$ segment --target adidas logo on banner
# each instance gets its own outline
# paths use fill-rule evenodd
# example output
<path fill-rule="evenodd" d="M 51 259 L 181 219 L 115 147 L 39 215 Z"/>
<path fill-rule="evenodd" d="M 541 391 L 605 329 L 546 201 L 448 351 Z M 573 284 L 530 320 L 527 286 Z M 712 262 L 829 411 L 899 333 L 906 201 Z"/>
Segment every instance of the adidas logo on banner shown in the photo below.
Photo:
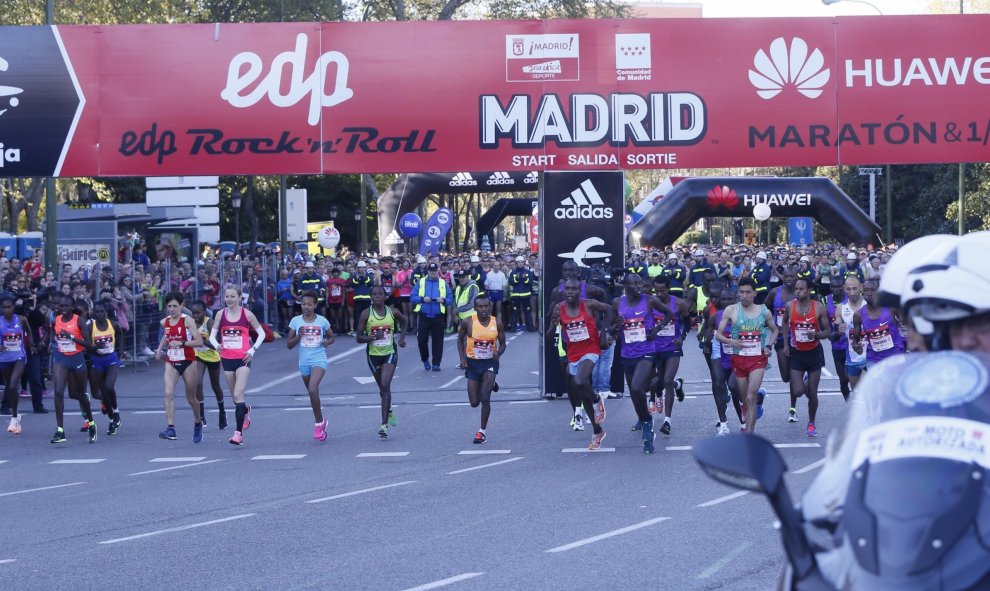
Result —
<path fill-rule="evenodd" d="M 562 200 L 561 207 L 554 209 L 554 216 L 558 219 L 611 219 L 614 215 L 611 207 L 605 207 L 602 199 L 590 179 L 585 179 L 578 188 L 571 192 L 571 196 Z"/>
<path fill-rule="evenodd" d="M 466 172 L 459 172 L 449 181 L 449 186 L 453 187 L 470 186 L 477 186 L 477 181 L 473 179 L 470 173 Z"/>
<path fill-rule="evenodd" d="M 526 176 L 523 181 L 524 184 L 537 184 L 539 180 L 539 174 L 535 171 L 530 171 Z"/>
<path fill-rule="evenodd" d="M 507 172 L 495 172 L 487 179 L 486 184 L 490 186 L 499 185 L 514 185 L 515 183 L 514 179 L 511 178 Z"/>
<path fill-rule="evenodd" d="M 385 244 L 394 245 L 399 244 L 403 244 L 404 242 L 403 238 L 398 234 L 397 230 L 393 229 L 393 230 L 384 240 Z"/>

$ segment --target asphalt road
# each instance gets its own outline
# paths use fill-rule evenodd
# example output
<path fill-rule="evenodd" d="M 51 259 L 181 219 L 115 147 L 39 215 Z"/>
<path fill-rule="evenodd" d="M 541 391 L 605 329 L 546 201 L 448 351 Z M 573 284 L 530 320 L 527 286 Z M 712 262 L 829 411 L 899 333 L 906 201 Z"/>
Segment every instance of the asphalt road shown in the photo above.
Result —
<path fill-rule="evenodd" d="M 191 443 L 191 414 L 180 393 L 177 401 L 179 441 L 169 442 L 156 437 L 164 425 L 161 397 L 161 365 L 126 367 L 118 383 L 123 423 L 119 436 L 106 437 L 106 419 L 99 417 L 101 440 L 90 446 L 79 432 L 75 402 L 67 402 L 67 444 L 56 447 L 47 442 L 54 429 L 54 415 L 24 415 L 22 435 L 0 434 L 0 576 L 9 589 L 93 588 L 322 589 L 424 590 L 429 589 L 772 589 L 784 558 L 768 503 L 754 494 L 741 494 L 706 478 L 693 461 L 689 446 L 714 432 L 715 412 L 704 364 L 697 349 L 689 347 L 680 372 L 687 380 L 687 400 L 675 405 L 672 436 L 657 438 L 657 455 L 644 456 L 629 397 L 609 401 L 602 452 L 584 452 L 592 432 L 572 432 L 567 402 L 542 400 L 537 389 L 537 346 L 535 334 L 512 338 L 502 365 L 486 446 L 472 445 L 479 412 L 467 405 L 463 379 L 449 337 L 442 372 L 423 372 L 412 337 L 400 356 L 393 394 L 399 422 L 388 441 L 378 439 L 378 398 L 359 346 L 344 336 L 328 351 L 332 366 L 321 388 L 330 437 L 323 443 L 312 440 L 313 420 L 292 352 L 280 341 L 263 346 L 252 371 L 248 394 L 253 420 L 242 447 L 230 446 L 211 412 L 204 442 Z M 800 423 L 786 423 L 788 398 L 774 368 L 759 432 L 778 444 L 792 472 L 787 479 L 797 497 L 818 471 L 827 434 L 842 414 L 844 404 L 834 379 L 824 378 L 818 440 L 805 437 L 803 404 Z"/>

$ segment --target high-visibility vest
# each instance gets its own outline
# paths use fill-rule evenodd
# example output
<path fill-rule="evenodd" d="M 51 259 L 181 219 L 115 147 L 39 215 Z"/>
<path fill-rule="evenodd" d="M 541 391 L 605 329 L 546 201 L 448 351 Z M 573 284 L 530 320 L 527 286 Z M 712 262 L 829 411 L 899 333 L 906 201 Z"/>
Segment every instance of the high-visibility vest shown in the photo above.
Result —
<path fill-rule="evenodd" d="M 455 289 L 455 299 L 456 307 L 460 308 L 471 301 L 471 286 L 477 287 L 476 283 L 471 282 L 464 286 L 458 285 Z M 468 310 L 464 312 L 458 312 L 458 317 L 461 319 L 467 318 L 475 313 L 472 303 L 472 307 Z"/>
<path fill-rule="evenodd" d="M 439 292 L 439 299 L 440 313 L 445 315 L 446 285 L 446 281 L 438 278 Z M 427 277 L 420 279 L 418 286 L 418 295 L 421 301 L 425 296 Z M 415 305 L 414 312 L 417 313 L 420 311 L 422 303 Z"/>

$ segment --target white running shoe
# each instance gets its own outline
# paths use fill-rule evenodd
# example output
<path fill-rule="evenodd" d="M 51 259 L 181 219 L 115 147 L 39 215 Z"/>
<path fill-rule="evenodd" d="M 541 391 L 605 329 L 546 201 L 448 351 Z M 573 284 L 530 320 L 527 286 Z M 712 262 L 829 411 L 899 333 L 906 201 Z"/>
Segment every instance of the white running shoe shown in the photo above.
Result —
<path fill-rule="evenodd" d="M 575 415 L 575 419 L 574 430 L 577 431 L 585 431 L 585 418 L 581 415 Z"/>

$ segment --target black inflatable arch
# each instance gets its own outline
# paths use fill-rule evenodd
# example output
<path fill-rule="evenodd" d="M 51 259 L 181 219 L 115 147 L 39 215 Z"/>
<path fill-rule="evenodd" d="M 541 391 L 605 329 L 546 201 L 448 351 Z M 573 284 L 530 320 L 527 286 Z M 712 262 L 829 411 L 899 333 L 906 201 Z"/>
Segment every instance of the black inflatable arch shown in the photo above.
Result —
<path fill-rule="evenodd" d="M 403 214 L 415 211 L 422 202 L 431 194 L 489 193 L 499 192 L 537 191 L 540 176 L 535 172 L 459 172 L 457 173 L 425 173 L 403 174 L 382 194 L 377 201 L 379 235 L 381 236 L 381 250 L 386 251 L 404 243 L 397 230 L 397 223 Z"/>
<path fill-rule="evenodd" d="M 494 244 L 492 234 L 499 223 L 505 218 L 511 216 L 530 216 L 534 205 L 539 201 L 537 197 L 519 197 L 515 198 L 502 198 L 497 200 L 478 220 L 476 224 L 476 235 L 480 249 L 482 237 L 489 236 L 490 244 Z"/>
<path fill-rule="evenodd" d="M 816 177 L 708 177 L 686 179 L 675 185 L 631 230 L 639 234 L 641 243 L 656 246 L 670 245 L 698 219 L 714 217 L 753 217 L 753 208 L 758 203 L 764 202 L 770 205 L 772 217 L 812 217 L 841 243 L 848 244 L 881 246 L 880 229 L 855 202 L 829 179 Z"/>

